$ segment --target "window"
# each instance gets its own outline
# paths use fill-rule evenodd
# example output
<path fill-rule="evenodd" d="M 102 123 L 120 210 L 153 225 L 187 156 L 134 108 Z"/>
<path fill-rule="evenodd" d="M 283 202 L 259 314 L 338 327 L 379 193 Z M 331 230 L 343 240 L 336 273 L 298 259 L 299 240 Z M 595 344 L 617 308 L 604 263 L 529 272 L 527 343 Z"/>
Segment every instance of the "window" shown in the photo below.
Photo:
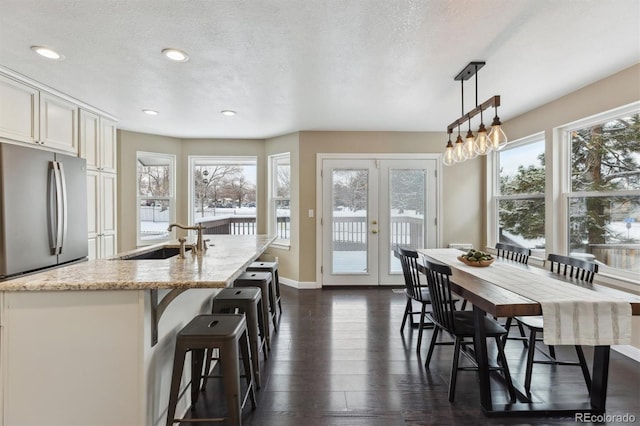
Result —
<path fill-rule="evenodd" d="M 286 153 L 270 156 L 270 200 L 269 223 L 269 234 L 276 234 L 276 242 L 285 245 L 290 245 L 291 189 L 291 180 L 290 153 Z"/>
<path fill-rule="evenodd" d="M 190 202 L 189 218 L 191 224 L 202 223 L 207 233 L 220 234 L 256 234 L 257 193 L 256 188 L 257 177 L 256 166 L 257 162 L 256 157 L 228 157 L 190 156 L 190 180 L 189 184 Z"/>
<path fill-rule="evenodd" d="M 545 237 L 545 142 L 542 134 L 538 134 L 519 141 L 514 142 L 495 154 L 495 171 L 497 195 L 494 197 L 496 214 L 495 220 L 497 233 L 495 242 L 502 242 L 541 251 L 544 257 Z"/>
<path fill-rule="evenodd" d="M 640 273 L 640 116 L 637 110 L 626 113 L 609 114 L 562 129 L 568 148 L 567 160 L 569 177 L 565 191 L 566 209 L 566 235 L 568 250 L 572 256 L 581 256 L 598 262 L 603 266 L 621 271 Z"/>
<path fill-rule="evenodd" d="M 168 230 L 168 226 L 175 219 L 175 156 L 171 155 L 143 152 L 137 152 L 137 245 L 148 245 L 171 239 L 171 234 Z"/>

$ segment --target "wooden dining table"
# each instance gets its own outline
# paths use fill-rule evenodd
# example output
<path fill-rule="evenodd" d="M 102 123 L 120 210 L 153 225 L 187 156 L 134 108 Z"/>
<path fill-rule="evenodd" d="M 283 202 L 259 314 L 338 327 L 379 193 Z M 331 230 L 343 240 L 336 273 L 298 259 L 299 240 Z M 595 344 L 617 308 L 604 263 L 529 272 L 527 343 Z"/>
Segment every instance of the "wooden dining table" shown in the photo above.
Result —
<path fill-rule="evenodd" d="M 463 253 L 456 249 L 419 249 L 418 252 L 431 260 L 449 265 L 452 271 L 450 282 L 452 291 L 470 302 L 473 306 L 475 326 L 474 350 L 479 372 L 481 407 L 487 416 L 520 416 L 525 415 L 564 416 L 582 413 L 605 414 L 610 354 L 610 344 L 593 345 L 592 386 L 588 401 L 577 400 L 569 402 L 560 402 L 532 400 L 531 395 L 524 391 L 524 387 L 515 381 L 517 402 L 497 403 L 492 400 L 489 363 L 483 317 L 488 314 L 497 317 L 531 316 L 542 315 L 542 304 L 534 298 L 521 295 L 513 288 L 509 286 L 516 273 L 522 282 L 523 277 L 531 281 L 532 286 L 543 279 L 548 284 L 550 279 L 579 286 L 592 298 L 594 292 L 603 299 L 611 299 L 627 301 L 631 307 L 631 315 L 640 315 L 640 296 L 597 284 L 589 284 L 560 275 L 541 268 L 530 266 L 499 258 L 490 266 L 492 274 L 481 273 L 482 268 L 466 266 L 456 258 Z"/>

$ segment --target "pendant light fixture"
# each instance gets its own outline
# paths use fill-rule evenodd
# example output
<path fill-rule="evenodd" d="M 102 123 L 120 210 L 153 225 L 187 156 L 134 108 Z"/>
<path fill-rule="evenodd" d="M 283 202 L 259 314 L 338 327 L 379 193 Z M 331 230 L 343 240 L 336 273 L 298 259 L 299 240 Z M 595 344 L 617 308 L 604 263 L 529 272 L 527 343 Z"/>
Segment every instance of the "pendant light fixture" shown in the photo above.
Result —
<path fill-rule="evenodd" d="M 453 143 L 452 143 L 450 135 L 449 134 L 449 139 L 444 153 L 443 160 L 444 164 L 448 166 L 453 164 L 455 163 L 453 155 L 454 149 Z"/>
<path fill-rule="evenodd" d="M 507 136 L 502 129 L 500 120 L 497 114 L 497 109 L 500 104 L 500 96 L 496 95 L 490 98 L 481 104 L 478 104 L 478 89 L 477 76 L 478 70 L 484 66 L 486 62 L 471 62 L 453 79 L 461 82 L 461 93 L 462 115 L 456 120 L 447 126 L 447 131 L 449 137 L 443 158 L 444 165 L 451 165 L 455 162 L 462 162 L 468 159 L 472 159 L 479 155 L 484 155 L 493 150 L 501 150 L 508 142 Z M 476 75 L 475 89 L 476 101 L 476 107 L 465 114 L 464 109 L 464 81 Z M 495 114 L 489 134 L 487 134 L 482 115 L 483 111 L 492 107 L 495 109 Z M 471 129 L 471 119 L 480 113 L 480 123 L 477 134 L 475 138 Z M 460 135 L 460 127 L 466 122 L 468 125 L 468 132 L 464 142 Z M 458 128 L 458 137 L 455 144 L 452 144 L 450 136 L 456 127 Z"/>
<path fill-rule="evenodd" d="M 458 126 L 458 135 L 454 146 L 453 157 L 453 158 L 456 163 L 465 161 L 465 155 L 464 157 L 463 147 L 464 143 L 460 134 L 460 130 Z"/>

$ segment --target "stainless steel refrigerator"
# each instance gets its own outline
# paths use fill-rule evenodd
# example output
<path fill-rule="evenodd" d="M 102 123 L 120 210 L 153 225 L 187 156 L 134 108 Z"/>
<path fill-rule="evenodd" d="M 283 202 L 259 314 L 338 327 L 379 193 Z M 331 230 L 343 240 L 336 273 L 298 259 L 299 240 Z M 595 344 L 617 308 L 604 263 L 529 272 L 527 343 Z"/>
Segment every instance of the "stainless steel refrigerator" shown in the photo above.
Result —
<path fill-rule="evenodd" d="M 86 161 L 80 158 L 7 143 L 0 143 L 0 280 L 88 258 Z"/>

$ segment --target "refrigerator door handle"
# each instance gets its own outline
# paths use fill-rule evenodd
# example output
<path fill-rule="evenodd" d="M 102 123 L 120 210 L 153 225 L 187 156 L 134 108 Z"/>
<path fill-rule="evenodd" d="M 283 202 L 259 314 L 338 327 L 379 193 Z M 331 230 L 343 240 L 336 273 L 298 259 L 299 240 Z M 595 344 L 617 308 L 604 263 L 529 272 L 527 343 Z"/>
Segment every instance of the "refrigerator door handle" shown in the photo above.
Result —
<path fill-rule="evenodd" d="M 62 187 L 60 164 L 56 161 L 52 161 L 52 167 L 55 180 L 55 200 L 56 206 L 55 229 L 55 235 L 54 245 L 52 249 L 54 255 L 57 255 L 61 253 L 63 233 L 63 220 L 62 222 L 63 214 Z"/>
<path fill-rule="evenodd" d="M 59 247 L 60 253 L 63 253 L 64 246 L 67 240 L 68 220 L 68 213 L 67 190 L 66 177 L 63 164 L 60 162 L 58 162 L 58 166 L 60 171 L 62 192 L 61 199 L 62 197 L 62 235 Z"/>

